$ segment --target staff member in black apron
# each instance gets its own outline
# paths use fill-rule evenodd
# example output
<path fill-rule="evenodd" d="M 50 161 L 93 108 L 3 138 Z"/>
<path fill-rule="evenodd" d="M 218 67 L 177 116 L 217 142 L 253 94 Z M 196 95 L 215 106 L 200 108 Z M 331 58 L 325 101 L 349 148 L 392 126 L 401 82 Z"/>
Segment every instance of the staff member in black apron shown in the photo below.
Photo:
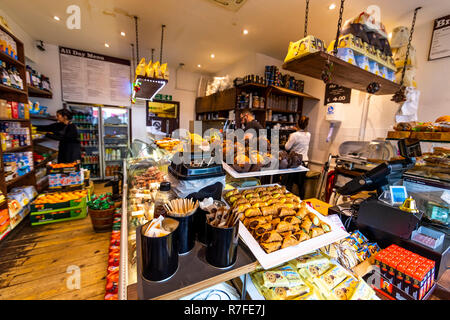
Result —
<path fill-rule="evenodd" d="M 59 122 L 53 124 L 42 126 L 36 126 L 38 131 L 49 132 L 45 135 L 49 138 L 59 141 L 58 159 L 58 163 L 71 163 L 81 159 L 81 146 L 77 127 L 71 122 L 73 115 L 68 109 L 61 109 L 56 112 L 57 121 Z"/>

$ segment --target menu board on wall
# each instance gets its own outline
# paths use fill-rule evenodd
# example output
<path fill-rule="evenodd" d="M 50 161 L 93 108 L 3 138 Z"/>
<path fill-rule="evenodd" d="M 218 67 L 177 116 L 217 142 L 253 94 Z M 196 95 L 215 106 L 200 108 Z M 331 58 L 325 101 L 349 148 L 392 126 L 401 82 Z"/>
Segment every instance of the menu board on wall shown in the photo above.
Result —
<path fill-rule="evenodd" d="M 61 71 L 62 93 L 63 100 L 69 102 L 73 102 L 95 104 L 101 104 L 115 106 L 129 106 L 131 94 L 130 65 L 130 61 L 80 50 L 63 47 L 59 47 Z"/>
<path fill-rule="evenodd" d="M 450 57 L 450 15 L 437 19 L 434 22 L 433 32 L 432 37 L 429 55 L 429 60 L 433 60 L 448 57 Z"/>
<path fill-rule="evenodd" d="M 324 101 L 324 105 L 326 105 L 330 103 L 350 103 L 351 101 L 351 89 L 333 84 L 331 83 L 326 85 L 325 97 Z"/>

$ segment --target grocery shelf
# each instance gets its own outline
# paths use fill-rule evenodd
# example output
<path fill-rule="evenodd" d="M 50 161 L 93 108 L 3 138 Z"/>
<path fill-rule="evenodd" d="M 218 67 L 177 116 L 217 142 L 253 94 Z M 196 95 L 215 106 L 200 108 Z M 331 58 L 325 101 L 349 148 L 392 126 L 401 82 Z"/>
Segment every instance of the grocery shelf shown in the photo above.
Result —
<path fill-rule="evenodd" d="M 236 87 L 238 88 L 242 88 L 240 89 L 249 88 L 265 88 L 263 89 L 267 88 L 267 86 L 263 84 L 255 83 L 245 83 Z"/>
<path fill-rule="evenodd" d="M 10 181 L 6 182 L 6 186 L 8 187 L 15 184 L 16 183 L 27 177 L 32 176 L 30 175 L 34 175 L 35 170 L 33 168 L 33 170 L 26 174 L 18 177 Z"/>
<path fill-rule="evenodd" d="M 296 111 L 292 111 L 288 110 L 278 109 L 269 108 L 266 110 L 270 111 L 269 110 L 273 112 L 271 113 L 280 113 L 297 114 L 301 114 L 301 112 Z"/>
<path fill-rule="evenodd" d="M 27 95 L 27 92 L 23 90 L 18 89 L 1 84 L 0 85 L 0 92 L 9 93 L 17 93 L 25 95 Z"/>
<path fill-rule="evenodd" d="M 0 52 L 0 60 L 3 61 L 8 62 L 6 63 L 12 64 L 16 66 L 22 67 L 22 68 L 26 66 L 23 63 L 7 54 L 1 51 Z"/>
<path fill-rule="evenodd" d="M 4 118 L 0 118 L 0 121 L 18 122 L 28 122 L 31 120 L 27 119 L 16 119 Z"/>
<path fill-rule="evenodd" d="M 28 93 L 29 97 L 38 97 L 43 98 L 52 99 L 52 92 L 45 90 L 40 89 L 33 86 L 27 86 L 28 90 Z"/>
<path fill-rule="evenodd" d="M 56 116 L 46 115 L 47 116 L 42 116 L 34 114 L 30 114 L 30 118 L 33 119 L 45 120 L 49 120 L 56 121 Z"/>
<path fill-rule="evenodd" d="M 315 53 L 309 54 L 300 58 L 283 64 L 282 69 L 304 75 L 321 80 L 322 71 L 323 71 L 328 60 L 333 63 L 334 67 L 331 77 L 331 82 L 338 85 L 365 92 L 367 87 L 371 83 L 376 82 L 380 84 L 380 90 L 375 95 L 392 95 L 400 89 L 400 85 L 356 66 L 324 52 L 320 51 Z"/>
<path fill-rule="evenodd" d="M 31 145 L 26 145 L 28 146 L 25 146 L 13 148 L 8 149 L 3 151 L 3 153 L 5 153 L 18 152 L 23 151 L 32 147 Z"/>

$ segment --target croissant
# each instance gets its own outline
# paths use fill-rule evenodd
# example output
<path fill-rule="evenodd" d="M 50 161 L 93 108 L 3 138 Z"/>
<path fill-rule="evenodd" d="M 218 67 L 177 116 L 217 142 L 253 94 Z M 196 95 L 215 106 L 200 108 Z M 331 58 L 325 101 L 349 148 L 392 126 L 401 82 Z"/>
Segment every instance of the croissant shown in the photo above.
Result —
<path fill-rule="evenodd" d="M 308 214 L 309 212 L 306 207 L 306 205 L 307 204 L 303 205 L 304 203 L 303 201 L 300 205 L 300 208 L 297 213 L 301 218 L 305 218 Z"/>
<path fill-rule="evenodd" d="M 249 201 L 247 199 L 240 197 L 242 198 L 240 198 L 233 204 L 236 205 L 247 204 Z"/>
<path fill-rule="evenodd" d="M 281 248 L 284 248 L 298 244 L 299 242 L 295 236 L 291 235 L 283 239 Z"/>
<path fill-rule="evenodd" d="M 287 237 L 292 235 L 293 234 L 292 231 L 286 231 L 288 232 L 283 232 L 279 234 L 283 237 L 283 239 Z"/>
<path fill-rule="evenodd" d="M 261 241 L 264 243 L 277 242 L 277 241 L 281 242 L 283 240 L 281 236 L 278 232 L 274 231 L 270 231 L 265 233 L 261 236 Z"/>
<path fill-rule="evenodd" d="M 301 224 L 301 220 L 299 219 L 295 216 L 288 216 L 283 218 L 283 221 L 285 221 L 291 224 Z M 280 215 L 281 217 L 281 214 Z"/>
<path fill-rule="evenodd" d="M 311 239 L 312 238 L 313 238 L 321 235 L 325 233 L 324 232 L 321 228 L 312 228 L 310 232 Z"/>
<path fill-rule="evenodd" d="M 268 217 L 259 216 L 258 217 L 250 218 L 248 220 L 248 226 L 247 228 L 251 229 L 255 229 L 258 225 L 259 224 L 263 224 L 269 222 L 267 218 Z"/>
<path fill-rule="evenodd" d="M 248 208 L 250 209 L 246 209 L 244 213 L 245 217 L 249 218 L 250 217 L 261 216 L 262 214 L 262 212 L 257 208 Z"/>
<path fill-rule="evenodd" d="M 287 222 L 283 221 L 281 221 L 276 227 L 276 231 L 279 232 L 293 231 L 294 229 L 293 225 Z"/>
<path fill-rule="evenodd" d="M 267 252 L 265 253 L 270 253 L 275 251 L 279 249 L 280 249 L 281 245 L 281 241 L 277 241 L 279 242 L 263 243 L 260 244 L 262 248 Z"/>
<path fill-rule="evenodd" d="M 233 212 L 244 212 L 248 209 L 252 207 L 251 206 L 250 203 L 244 203 L 246 204 L 237 205 L 239 206 L 234 206 Z"/>
<path fill-rule="evenodd" d="M 283 207 L 280 212 L 279 216 L 282 217 L 291 216 L 295 216 L 296 214 L 295 210 L 284 207 Z"/>
<path fill-rule="evenodd" d="M 301 229 L 300 224 L 293 224 L 294 229 L 293 230 L 294 233 L 300 231 L 301 231 Z"/>
<path fill-rule="evenodd" d="M 303 220 L 302 225 L 301 223 L 301 228 L 305 230 L 307 232 L 309 232 L 310 228 L 311 228 L 312 224 L 311 220 L 307 217 L 306 216 Z"/>
<path fill-rule="evenodd" d="M 273 228 L 271 223 L 266 223 L 264 224 L 258 224 L 255 230 L 256 235 L 262 235 L 267 232 L 271 231 Z"/>

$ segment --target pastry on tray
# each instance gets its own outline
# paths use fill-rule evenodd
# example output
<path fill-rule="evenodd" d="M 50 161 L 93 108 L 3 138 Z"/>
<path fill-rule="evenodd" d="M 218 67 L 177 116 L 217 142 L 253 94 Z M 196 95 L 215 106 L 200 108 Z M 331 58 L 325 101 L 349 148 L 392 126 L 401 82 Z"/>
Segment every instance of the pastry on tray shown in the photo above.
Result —
<path fill-rule="evenodd" d="M 306 203 L 301 201 L 299 197 L 287 191 L 285 187 L 276 186 L 262 186 L 250 189 L 236 191 L 237 189 L 225 192 L 224 197 L 234 213 L 243 213 L 243 217 L 242 221 L 245 227 L 266 253 L 271 253 L 300 243 L 319 236 L 331 231 L 331 227 L 327 224 L 320 220 L 318 216 L 308 210 Z"/>

